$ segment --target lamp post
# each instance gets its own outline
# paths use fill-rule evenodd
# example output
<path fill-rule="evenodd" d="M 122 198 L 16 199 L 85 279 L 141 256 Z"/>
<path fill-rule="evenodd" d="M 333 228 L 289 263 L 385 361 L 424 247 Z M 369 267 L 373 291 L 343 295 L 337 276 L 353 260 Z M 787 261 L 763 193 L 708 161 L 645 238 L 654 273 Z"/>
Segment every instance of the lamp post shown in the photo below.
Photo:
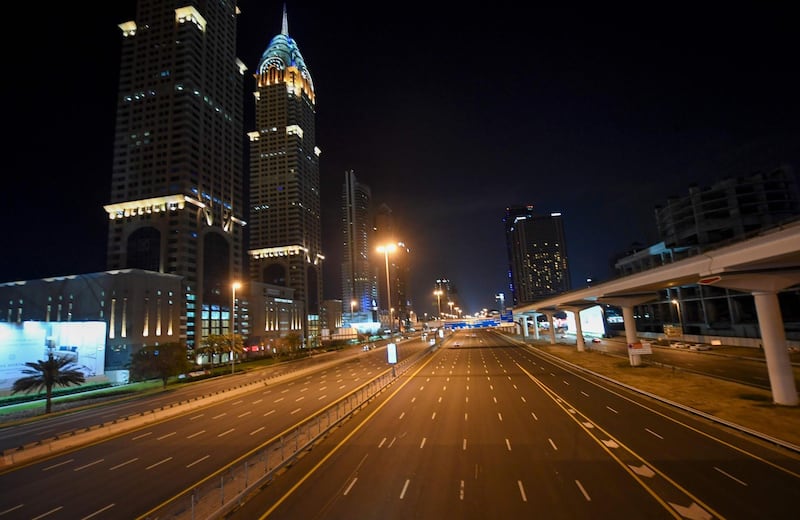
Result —
<path fill-rule="evenodd" d="M 238 282 L 233 282 L 231 286 L 232 290 L 231 320 L 230 328 L 231 332 L 231 374 L 235 374 L 235 360 L 234 356 L 235 352 L 235 312 L 236 290 L 240 288 L 241 284 Z"/>
<path fill-rule="evenodd" d="M 357 301 L 353 299 L 350 303 L 351 307 L 351 322 L 353 321 L 354 309 L 356 305 Z"/>
<path fill-rule="evenodd" d="M 678 300 L 673 298 L 672 303 L 675 305 L 677 312 L 679 323 L 680 332 L 681 336 L 681 340 L 683 340 L 684 333 L 681 313 L 680 304 Z"/>
<path fill-rule="evenodd" d="M 396 250 L 396 246 L 393 244 L 385 244 L 387 245 L 378 246 L 376 251 L 384 253 L 385 263 L 386 276 L 387 294 L 387 310 L 391 308 L 391 295 L 389 273 L 389 268 L 388 257 L 389 253 Z M 389 322 L 390 329 L 392 328 L 392 322 L 391 311 L 390 309 Z"/>
<path fill-rule="evenodd" d="M 441 319 L 441 300 L 442 290 L 438 289 L 434 291 L 434 295 L 438 296 L 437 297 L 437 302 L 438 312 L 437 319 Z"/>
<path fill-rule="evenodd" d="M 452 301 L 448 301 L 448 303 L 450 310 L 450 318 L 454 317 L 453 316 L 453 308 L 454 302 Z"/>

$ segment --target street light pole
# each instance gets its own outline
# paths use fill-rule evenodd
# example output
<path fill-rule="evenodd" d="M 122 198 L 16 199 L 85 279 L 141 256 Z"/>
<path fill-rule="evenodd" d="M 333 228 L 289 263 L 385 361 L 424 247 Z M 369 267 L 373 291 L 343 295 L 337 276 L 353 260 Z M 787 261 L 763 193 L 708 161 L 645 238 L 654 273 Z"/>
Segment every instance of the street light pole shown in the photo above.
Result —
<path fill-rule="evenodd" d="M 684 337 L 684 331 L 683 326 L 680 306 L 680 302 L 676 299 L 673 299 L 672 302 L 676 307 L 678 317 L 679 321 L 679 325 L 681 337 L 682 341 Z"/>
<path fill-rule="evenodd" d="M 235 352 L 235 313 L 236 291 L 242 285 L 238 282 L 233 282 L 231 286 L 232 290 L 231 320 L 230 328 L 231 332 L 231 374 L 233 375 L 235 372 L 235 360 L 234 356 Z"/>
<path fill-rule="evenodd" d="M 437 297 L 437 302 L 438 312 L 437 319 L 441 319 L 441 300 L 442 290 L 438 289 L 434 291 L 434 293 Z"/>
<path fill-rule="evenodd" d="M 391 309 L 391 297 L 390 282 L 389 275 L 390 277 L 389 269 L 388 256 L 389 252 L 393 252 L 397 247 L 393 244 L 388 244 L 386 245 L 378 246 L 376 251 L 384 253 L 385 263 L 386 276 L 387 296 L 387 310 Z M 392 321 L 391 311 L 389 311 L 389 322 L 390 330 L 393 324 Z"/>

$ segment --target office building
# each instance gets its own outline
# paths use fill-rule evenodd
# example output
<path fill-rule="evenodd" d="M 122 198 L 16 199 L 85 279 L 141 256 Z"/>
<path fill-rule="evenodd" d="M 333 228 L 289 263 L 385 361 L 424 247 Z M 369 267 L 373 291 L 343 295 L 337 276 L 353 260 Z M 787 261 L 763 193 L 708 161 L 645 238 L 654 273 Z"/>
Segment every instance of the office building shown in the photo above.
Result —
<path fill-rule="evenodd" d="M 345 325 L 349 327 L 351 323 L 376 322 L 377 282 L 374 267 L 381 264 L 377 260 L 375 253 L 370 247 L 372 241 L 373 219 L 371 204 L 371 191 L 368 186 L 358 181 L 354 172 L 350 170 L 345 173 L 345 178 L 342 190 L 342 209 L 343 257 L 341 276 L 342 298 L 342 313 Z"/>
<path fill-rule="evenodd" d="M 379 206 L 375 212 L 373 228 L 374 244 L 372 248 L 372 253 L 379 262 L 375 262 L 375 271 L 378 282 L 378 305 L 379 319 L 383 325 L 393 329 L 399 328 L 403 330 L 408 324 L 412 307 L 408 292 L 410 273 L 410 249 L 400 237 L 402 233 L 398 228 L 391 208 L 385 203 Z M 380 253 L 377 248 L 390 246 L 389 252 Z"/>
<path fill-rule="evenodd" d="M 237 11 L 234 0 L 200 1 L 183 4 L 164 0 L 138 0 L 135 19 L 121 24 L 122 40 L 110 200 L 105 209 L 109 218 L 107 261 L 108 270 L 139 269 L 183 277 L 183 294 L 174 296 L 181 306 L 185 322 L 176 325 L 178 336 L 191 347 L 210 334 L 226 334 L 229 330 L 233 281 L 242 278 L 244 208 L 242 202 L 243 104 L 244 66 L 235 56 Z"/>
<path fill-rule="evenodd" d="M 509 288 L 514 306 L 534 301 L 567 291 L 571 289 L 563 221 L 560 213 L 552 213 L 548 215 L 535 215 L 532 205 L 508 207 L 503 220 L 505 228 L 507 252 L 509 265 L 508 273 L 509 281 Z"/>
<path fill-rule="evenodd" d="M 250 179 L 249 188 L 248 253 L 250 279 L 254 281 L 293 288 L 296 297 L 304 302 L 306 316 L 304 334 L 306 346 L 317 346 L 320 332 L 320 307 L 322 299 L 322 284 L 321 213 L 319 167 L 320 150 L 316 147 L 315 130 L 315 93 L 312 78 L 296 42 L 289 36 L 287 14 L 284 8 L 281 32 L 272 38 L 260 59 L 255 72 L 255 130 L 249 132 Z"/>

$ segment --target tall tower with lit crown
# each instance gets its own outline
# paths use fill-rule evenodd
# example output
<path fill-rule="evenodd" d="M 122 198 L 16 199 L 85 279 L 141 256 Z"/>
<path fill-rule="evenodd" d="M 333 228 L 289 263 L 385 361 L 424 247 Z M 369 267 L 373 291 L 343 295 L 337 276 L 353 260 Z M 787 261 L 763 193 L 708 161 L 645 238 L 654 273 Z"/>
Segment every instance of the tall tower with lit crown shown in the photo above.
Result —
<path fill-rule="evenodd" d="M 255 113 L 256 129 L 248 134 L 250 143 L 250 162 L 249 263 L 251 280 L 294 288 L 296 297 L 304 300 L 306 312 L 305 334 L 313 347 L 319 335 L 319 310 L 322 297 L 321 205 L 320 194 L 319 165 L 320 152 L 315 143 L 315 93 L 311 75 L 295 41 L 289 36 L 286 10 L 284 6 L 281 32 L 272 39 L 261 57 L 256 70 Z"/>
<path fill-rule="evenodd" d="M 135 19 L 121 24 L 122 40 L 110 200 L 104 207 L 109 217 L 107 253 L 108 270 L 135 268 L 183 276 L 183 295 L 151 294 L 150 298 L 168 298 L 180 303 L 185 321 L 179 336 L 191 347 L 209 334 L 226 334 L 229 326 L 231 281 L 240 278 L 242 268 L 243 184 L 242 159 L 244 65 L 235 57 L 238 8 L 235 0 L 198 0 L 183 3 L 170 0 L 138 0 Z M 116 314 L 122 317 L 124 305 L 135 305 L 122 294 L 115 296 Z M 130 345 L 131 352 L 142 345 Z"/>

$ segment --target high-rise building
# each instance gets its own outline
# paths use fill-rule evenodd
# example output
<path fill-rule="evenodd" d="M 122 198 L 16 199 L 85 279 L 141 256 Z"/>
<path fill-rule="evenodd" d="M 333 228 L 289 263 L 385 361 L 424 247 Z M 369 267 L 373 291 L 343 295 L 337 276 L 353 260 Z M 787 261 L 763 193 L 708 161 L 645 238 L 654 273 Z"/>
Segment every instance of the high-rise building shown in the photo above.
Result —
<path fill-rule="evenodd" d="M 345 179 L 342 190 L 342 227 L 344 247 L 341 278 L 342 290 L 342 313 L 345 317 L 345 324 L 376 321 L 375 307 L 377 298 L 377 283 L 373 267 L 379 263 L 373 261 L 375 254 L 370 248 L 373 223 L 371 204 L 371 191 L 368 186 L 358 181 L 354 172 L 350 170 L 345 173 Z"/>
<path fill-rule="evenodd" d="M 242 161 L 244 65 L 235 56 L 236 42 L 237 8 L 235 0 L 199 0 L 183 3 L 166 0 L 138 0 L 135 19 L 121 24 L 122 40 L 110 201 L 105 207 L 109 220 L 107 263 L 109 269 L 135 268 L 183 276 L 184 290 L 178 299 L 185 307 L 181 335 L 190 347 L 206 335 L 227 333 L 230 325 L 232 282 L 240 278 L 242 269 L 242 228 L 245 209 L 242 205 Z"/>
<path fill-rule="evenodd" d="M 380 321 L 392 328 L 408 322 L 410 316 L 411 304 L 408 294 L 408 289 L 410 273 L 410 248 L 400 239 L 401 233 L 397 228 L 391 207 L 384 203 L 379 206 L 375 212 L 374 221 L 374 245 L 372 250 L 376 251 L 378 247 L 384 247 L 388 246 L 392 248 L 388 254 L 380 252 L 381 262 L 374 264 L 379 267 L 374 271 L 378 280 L 378 304 Z"/>
<path fill-rule="evenodd" d="M 306 325 L 304 331 L 308 346 L 317 346 L 320 333 L 320 307 L 322 296 L 321 203 L 320 199 L 319 154 L 315 137 L 315 92 L 311 75 L 295 41 L 289 36 L 287 15 L 284 7 L 281 33 L 272 38 L 260 59 L 255 74 L 255 131 L 249 132 L 250 148 L 250 177 L 248 235 L 248 253 L 250 278 L 255 281 L 294 288 L 296 297 L 305 301 Z"/>
<path fill-rule="evenodd" d="M 563 223 L 560 212 L 547 215 L 535 215 L 532 205 L 507 207 L 503 221 L 505 226 L 506 242 L 509 265 L 509 286 L 514 306 L 568 291 L 571 287 L 568 265 Z"/>

